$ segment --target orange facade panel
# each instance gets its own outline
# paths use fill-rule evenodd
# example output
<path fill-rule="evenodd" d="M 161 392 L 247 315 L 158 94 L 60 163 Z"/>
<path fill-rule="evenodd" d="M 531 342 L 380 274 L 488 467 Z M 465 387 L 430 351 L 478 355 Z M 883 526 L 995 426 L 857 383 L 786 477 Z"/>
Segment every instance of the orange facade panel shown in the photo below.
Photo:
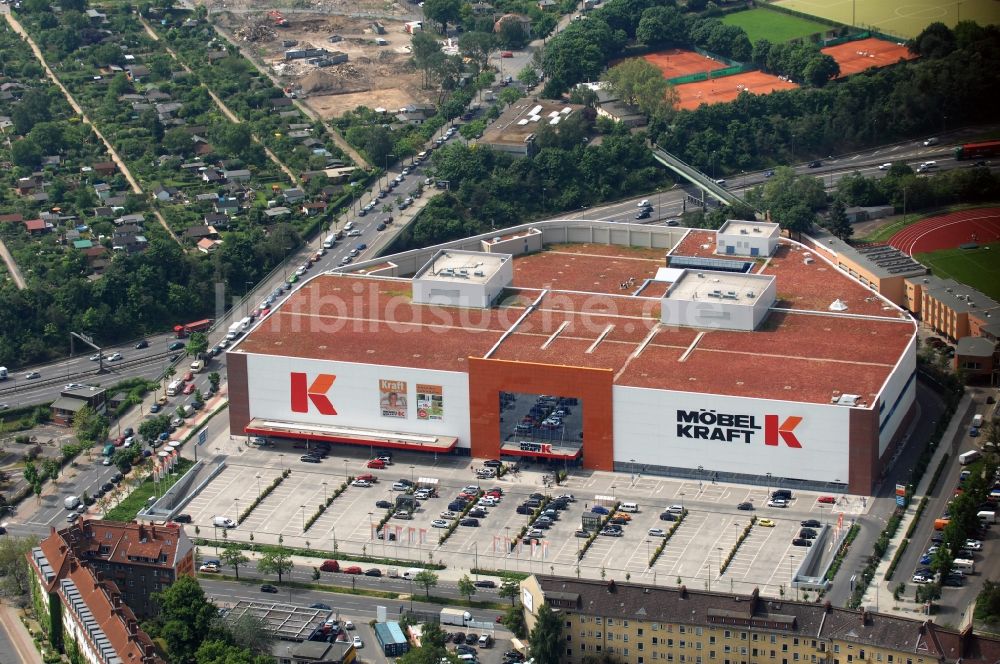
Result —
<path fill-rule="evenodd" d="M 612 471 L 614 461 L 612 395 L 613 373 L 610 369 L 587 368 L 480 358 L 469 358 L 471 455 L 477 458 L 497 458 L 501 453 L 499 392 L 513 392 L 535 394 L 547 394 L 579 398 L 583 409 L 583 468 Z"/>

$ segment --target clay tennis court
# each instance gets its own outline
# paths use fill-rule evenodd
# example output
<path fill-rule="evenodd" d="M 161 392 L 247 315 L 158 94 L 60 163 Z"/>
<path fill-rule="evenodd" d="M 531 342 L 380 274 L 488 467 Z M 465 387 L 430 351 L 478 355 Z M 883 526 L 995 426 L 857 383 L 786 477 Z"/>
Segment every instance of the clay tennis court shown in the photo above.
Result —
<path fill-rule="evenodd" d="M 962 211 L 926 219 L 903 228 L 889 239 L 890 245 L 911 256 L 920 253 L 925 253 L 958 247 L 963 244 L 975 242 L 980 244 L 994 242 L 1000 239 L 1000 208 L 981 208 Z"/>
<path fill-rule="evenodd" d="M 677 49 L 669 49 L 644 55 L 643 59 L 657 67 L 668 80 L 677 77 L 697 73 L 713 71 L 724 68 L 728 65 L 692 51 Z"/>
<path fill-rule="evenodd" d="M 829 55 L 835 59 L 840 67 L 839 79 L 865 70 L 874 67 L 882 67 L 894 64 L 901 59 L 911 60 L 917 57 L 904 46 L 884 40 L 875 38 L 867 38 L 821 49 L 822 53 Z"/>
<path fill-rule="evenodd" d="M 692 110 L 703 104 L 712 104 L 728 102 L 736 99 L 740 92 L 744 90 L 754 94 L 766 94 L 780 90 L 798 89 L 798 84 L 758 71 L 752 71 L 720 78 L 679 85 L 675 87 L 679 97 L 678 109 Z"/>

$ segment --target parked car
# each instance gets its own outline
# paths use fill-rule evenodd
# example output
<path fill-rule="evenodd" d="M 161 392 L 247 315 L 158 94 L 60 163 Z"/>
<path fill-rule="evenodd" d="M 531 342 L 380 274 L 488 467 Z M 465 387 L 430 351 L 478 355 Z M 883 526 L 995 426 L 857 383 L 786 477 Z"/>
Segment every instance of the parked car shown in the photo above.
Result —
<path fill-rule="evenodd" d="M 833 496 L 826 495 L 822 495 L 817 498 L 817 502 L 821 504 L 835 504 L 837 499 Z"/>
<path fill-rule="evenodd" d="M 260 587 L 261 592 L 272 593 L 279 593 L 278 588 L 271 584 L 262 584 Z"/>
<path fill-rule="evenodd" d="M 770 519 L 759 519 L 756 524 L 763 527 L 775 527 L 775 522 Z"/>
<path fill-rule="evenodd" d="M 441 519 L 436 519 L 431 522 L 432 527 L 437 528 L 446 528 L 450 525 L 448 521 Z"/>
<path fill-rule="evenodd" d="M 597 514 L 606 515 L 610 513 L 608 509 L 600 505 L 596 505 L 591 508 L 590 512 Z"/>
<path fill-rule="evenodd" d="M 459 525 L 463 526 L 472 527 L 478 527 L 480 524 L 478 518 L 464 518 L 460 520 Z"/>
<path fill-rule="evenodd" d="M 341 569 L 342 573 L 350 575 L 362 575 L 364 570 L 359 566 L 349 566 Z"/>
<path fill-rule="evenodd" d="M 659 515 L 659 519 L 663 521 L 677 521 L 677 516 L 670 512 L 663 512 Z"/>
<path fill-rule="evenodd" d="M 364 571 L 364 576 L 375 577 L 381 577 L 382 573 L 381 569 L 377 568 L 370 568 Z M 353 623 L 349 626 L 345 625 L 346 629 L 353 629 Z"/>
<path fill-rule="evenodd" d="M 737 505 L 737 510 L 751 511 L 755 508 L 751 502 L 742 502 Z"/>
<path fill-rule="evenodd" d="M 812 546 L 811 540 L 802 538 L 796 538 L 792 540 L 793 546 L 808 547 Z"/>
<path fill-rule="evenodd" d="M 478 580 L 474 582 L 474 586 L 478 588 L 495 588 L 497 587 L 495 582 L 491 580 Z"/>
<path fill-rule="evenodd" d="M 818 528 L 822 526 L 821 522 L 815 519 L 808 519 L 800 522 L 800 526 L 804 527 L 813 528 Z"/>
<path fill-rule="evenodd" d="M 788 502 L 782 498 L 773 498 L 768 501 L 767 506 L 770 507 L 781 508 L 785 508 L 788 506 Z"/>
<path fill-rule="evenodd" d="M 667 532 L 660 528 L 650 528 L 647 535 L 657 537 L 666 537 Z"/>

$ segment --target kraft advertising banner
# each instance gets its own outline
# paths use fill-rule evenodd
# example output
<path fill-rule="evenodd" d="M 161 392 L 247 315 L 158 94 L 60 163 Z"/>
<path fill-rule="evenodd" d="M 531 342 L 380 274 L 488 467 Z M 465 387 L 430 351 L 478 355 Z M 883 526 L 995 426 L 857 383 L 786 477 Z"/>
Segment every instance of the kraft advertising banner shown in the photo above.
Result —
<path fill-rule="evenodd" d="M 441 420 L 444 414 L 443 403 L 443 390 L 442 386 L 438 385 L 416 384 L 416 393 L 417 419 L 422 420 Z"/>
<path fill-rule="evenodd" d="M 380 404 L 381 414 L 384 417 L 399 418 L 407 418 L 407 382 L 403 381 L 379 379 Z"/>

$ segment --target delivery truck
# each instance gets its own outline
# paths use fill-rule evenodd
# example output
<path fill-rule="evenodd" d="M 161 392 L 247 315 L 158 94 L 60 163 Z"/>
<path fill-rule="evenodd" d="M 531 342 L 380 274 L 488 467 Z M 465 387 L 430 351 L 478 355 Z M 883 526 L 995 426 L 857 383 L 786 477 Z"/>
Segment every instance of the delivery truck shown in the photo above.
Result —
<path fill-rule="evenodd" d="M 471 622 L 472 618 L 470 613 L 461 609 L 453 608 L 442 608 L 440 615 L 440 623 L 443 625 L 452 625 L 465 626 Z"/>
<path fill-rule="evenodd" d="M 242 326 L 241 322 L 237 321 L 230 325 L 227 332 L 226 339 L 230 340 L 234 340 L 240 335 L 242 330 L 241 326 Z"/>
<path fill-rule="evenodd" d="M 976 461 L 981 458 L 981 454 L 978 450 L 973 450 L 961 454 L 959 457 L 959 461 L 960 465 L 968 465 Z"/>

